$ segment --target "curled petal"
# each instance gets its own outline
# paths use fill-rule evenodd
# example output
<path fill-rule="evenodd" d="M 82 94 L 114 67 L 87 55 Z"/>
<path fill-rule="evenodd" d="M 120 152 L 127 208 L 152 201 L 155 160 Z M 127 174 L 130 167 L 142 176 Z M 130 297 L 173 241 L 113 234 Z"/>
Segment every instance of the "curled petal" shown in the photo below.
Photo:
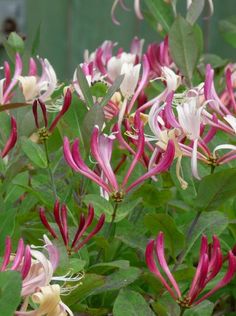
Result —
<path fill-rule="evenodd" d="M 161 267 L 166 274 L 168 278 L 176 292 L 178 297 L 181 297 L 181 293 L 177 283 L 174 278 L 171 272 L 170 271 L 165 258 L 164 251 L 164 237 L 163 232 L 160 232 L 158 235 L 156 242 L 156 252 L 159 263 Z"/>
<path fill-rule="evenodd" d="M 3 258 L 3 261 L 1 266 L 0 271 L 4 271 L 6 268 L 10 260 L 11 250 L 11 240 L 10 236 L 7 236 L 5 240 L 5 250 Z"/>
<path fill-rule="evenodd" d="M 170 294 L 174 299 L 174 300 L 179 299 L 166 281 L 161 274 L 155 262 L 154 257 L 154 249 L 155 241 L 153 240 L 151 240 L 148 244 L 146 248 L 145 256 L 146 260 L 146 263 L 149 269 L 160 281 Z"/>
<path fill-rule="evenodd" d="M 218 283 L 214 288 L 194 303 L 195 306 L 212 295 L 221 288 L 227 285 L 233 278 L 235 274 L 236 270 L 236 259 L 232 252 L 230 251 L 228 255 L 228 269 L 225 275 Z"/>
<path fill-rule="evenodd" d="M 11 131 L 10 136 L 2 152 L 1 153 L 2 158 L 4 158 L 15 145 L 17 140 L 17 127 L 15 118 L 12 115 L 11 120 Z"/>
<path fill-rule="evenodd" d="M 46 217 L 45 213 L 45 209 L 41 207 L 39 211 L 39 215 L 42 223 L 48 231 L 49 231 L 53 238 L 58 238 L 57 234 L 56 233 L 49 223 Z"/>
<path fill-rule="evenodd" d="M 84 244 L 88 242 L 92 237 L 100 231 L 104 224 L 105 220 L 105 214 L 102 214 L 100 217 L 98 222 L 96 226 L 92 232 L 77 246 L 76 245 L 75 251 L 77 251 L 82 248 Z"/>
<path fill-rule="evenodd" d="M 156 166 L 151 169 L 146 173 L 133 182 L 126 190 L 126 192 L 128 192 L 136 186 L 143 182 L 144 181 L 148 178 L 150 178 L 159 173 L 167 171 L 167 170 L 171 165 L 173 161 L 175 154 L 175 146 L 173 141 L 171 140 L 169 140 L 166 151 L 163 156 L 161 160 Z"/>
<path fill-rule="evenodd" d="M 68 110 L 70 106 L 72 99 L 72 95 L 70 89 L 67 89 L 64 99 L 64 101 L 63 106 L 61 110 L 57 115 L 53 121 L 49 129 L 49 132 L 52 132 L 55 128 L 58 122 L 61 118 Z"/>

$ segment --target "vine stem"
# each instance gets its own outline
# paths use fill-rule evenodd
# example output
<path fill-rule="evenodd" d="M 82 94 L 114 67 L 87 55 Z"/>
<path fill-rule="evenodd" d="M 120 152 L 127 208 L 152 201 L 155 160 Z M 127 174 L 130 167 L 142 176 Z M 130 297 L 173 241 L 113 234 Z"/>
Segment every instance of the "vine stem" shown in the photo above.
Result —
<path fill-rule="evenodd" d="M 116 216 L 117 211 L 118 207 L 118 203 L 115 203 L 113 210 L 111 221 L 107 230 L 105 233 L 105 238 L 108 240 L 112 241 L 113 239 L 112 237 L 111 239 L 113 227 Z M 96 259 L 96 263 L 98 262 L 103 252 L 103 249 L 99 249 L 101 250 L 99 251 Z"/>
<path fill-rule="evenodd" d="M 179 316 L 185 315 L 184 314 L 185 310 L 186 309 L 182 308 L 181 307 L 180 312 Z"/>
<path fill-rule="evenodd" d="M 57 199 L 57 194 L 56 187 L 54 179 L 53 174 L 50 163 L 49 153 L 48 150 L 47 141 L 45 140 L 43 141 L 44 147 L 47 163 L 47 167 L 49 175 L 51 182 L 52 189 L 55 200 Z"/>
<path fill-rule="evenodd" d="M 113 210 L 111 222 L 110 222 L 106 236 L 108 240 L 111 236 L 112 230 L 116 216 L 117 211 L 118 207 L 118 203 L 115 203 Z"/>

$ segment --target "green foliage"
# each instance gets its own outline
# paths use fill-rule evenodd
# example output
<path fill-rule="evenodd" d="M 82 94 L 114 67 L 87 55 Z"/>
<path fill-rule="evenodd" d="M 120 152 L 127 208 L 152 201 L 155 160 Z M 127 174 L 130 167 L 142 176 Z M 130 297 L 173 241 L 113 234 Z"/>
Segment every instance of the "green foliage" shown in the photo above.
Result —
<path fill-rule="evenodd" d="M 145 0 L 145 2 L 150 14 L 153 18 L 157 27 L 158 22 L 164 30 L 160 32 L 163 36 L 167 34 L 169 31 L 174 19 L 173 11 L 170 3 L 166 3 L 165 1 L 159 0 Z"/>
<path fill-rule="evenodd" d="M 178 229 L 173 219 L 169 215 L 165 214 L 147 214 L 144 219 L 144 223 L 154 236 L 155 237 L 161 231 L 164 233 L 166 246 L 170 249 L 172 256 L 174 257 L 177 255 L 178 251 L 184 247 L 184 236 Z"/>
<path fill-rule="evenodd" d="M 232 16 L 228 18 L 228 19 L 220 21 L 219 25 L 219 29 L 222 36 L 226 42 L 235 48 L 236 48 L 236 16 Z"/>
<path fill-rule="evenodd" d="M 169 33 L 169 38 L 170 52 L 173 59 L 183 75 L 185 76 L 188 83 L 190 86 L 192 79 L 194 70 L 200 57 L 202 49 L 202 33 L 199 27 L 193 26 L 182 17 L 178 16 L 172 26 Z"/>
<path fill-rule="evenodd" d="M 41 145 L 35 143 L 30 140 L 31 139 L 22 138 L 21 142 L 21 146 L 22 150 L 27 156 L 32 163 L 37 167 L 42 168 L 46 168 L 47 166 L 47 161 L 45 153 L 41 147 Z"/>
<path fill-rule="evenodd" d="M 22 284 L 21 277 L 20 273 L 15 271 L 7 271 L 3 272 L 0 272 L 0 310 L 3 316 L 12 316 L 20 303 L 21 299 L 21 288 Z"/>
<path fill-rule="evenodd" d="M 113 311 L 114 316 L 144 316 L 142 315 L 149 316 L 153 316 L 155 315 L 143 297 L 143 296 L 136 292 L 128 289 L 121 289 L 115 301 Z"/>
<path fill-rule="evenodd" d="M 232 168 L 207 176 L 203 178 L 199 185 L 198 192 L 196 198 L 195 207 L 200 210 L 205 210 L 210 211 L 218 209 L 226 200 L 234 196 L 236 191 L 236 184 L 235 180 L 236 174 L 236 169 Z"/>

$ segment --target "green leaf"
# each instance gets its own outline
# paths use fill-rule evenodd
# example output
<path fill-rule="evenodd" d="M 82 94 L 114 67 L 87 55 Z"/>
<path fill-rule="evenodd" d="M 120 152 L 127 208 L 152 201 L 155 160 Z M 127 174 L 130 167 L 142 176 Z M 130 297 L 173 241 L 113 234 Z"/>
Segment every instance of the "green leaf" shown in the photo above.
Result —
<path fill-rule="evenodd" d="M 32 44 L 31 55 L 34 55 L 32 56 L 36 55 L 39 47 L 40 42 L 41 30 L 41 23 L 40 23 L 37 29 L 34 39 Z"/>
<path fill-rule="evenodd" d="M 156 24 L 159 23 L 162 27 L 164 31 L 164 35 L 168 33 L 171 26 L 173 22 L 174 18 L 172 7 L 170 3 L 166 3 L 165 1 L 161 0 L 146 0 L 145 2 L 150 12 L 155 19 L 156 20 Z"/>
<path fill-rule="evenodd" d="M 161 231 L 164 233 L 165 239 L 165 244 L 170 250 L 173 257 L 179 252 L 177 251 L 182 249 L 184 245 L 184 236 L 178 229 L 174 221 L 169 215 L 165 214 L 147 214 L 144 219 L 144 223 L 146 227 L 150 230 L 152 234 L 156 237 L 157 233 Z"/>
<path fill-rule="evenodd" d="M 222 36 L 226 42 L 236 48 L 236 15 L 230 17 L 226 20 L 224 20 L 220 21 L 219 25 L 219 29 Z"/>
<path fill-rule="evenodd" d="M 97 82 L 96 82 L 90 87 L 90 91 L 93 97 L 94 95 L 96 98 L 103 97 L 106 95 L 108 87 L 106 83 L 99 81 Z"/>
<path fill-rule="evenodd" d="M 111 262 L 107 262 L 99 263 L 94 265 L 89 268 L 89 272 L 95 272 L 101 274 L 107 273 L 108 271 L 116 269 L 128 269 L 130 265 L 128 260 L 116 260 Z"/>
<path fill-rule="evenodd" d="M 198 18 L 201 14 L 204 8 L 205 2 L 205 0 L 193 0 L 189 8 L 186 16 L 186 20 L 192 25 L 196 22 Z"/>
<path fill-rule="evenodd" d="M 132 198 L 136 199 L 141 198 L 142 198 L 144 206 L 153 207 L 157 208 L 166 205 L 171 198 L 172 194 L 170 190 L 160 190 L 152 184 L 144 184 L 133 193 Z"/>
<path fill-rule="evenodd" d="M 101 108 L 102 107 L 106 105 L 113 95 L 119 88 L 124 78 L 124 75 L 121 75 L 117 77 L 113 84 L 109 89 L 107 93 L 100 103 Z"/>
<path fill-rule="evenodd" d="M 46 168 L 47 166 L 47 161 L 46 156 L 40 145 L 33 142 L 29 139 L 25 138 L 22 138 L 21 141 L 21 147 L 23 151 L 29 159 L 35 165 L 40 168 Z"/>
<path fill-rule="evenodd" d="M 100 275 L 86 273 L 84 278 L 81 280 L 81 284 L 75 289 L 70 293 L 70 295 L 64 297 L 63 300 L 64 303 L 70 306 L 78 302 L 85 300 L 88 296 L 93 294 L 96 288 L 98 288 L 102 286 L 105 282 L 105 277 Z"/>
<path fill-rule="evenodd" d="M 115 301 L 113 309 L 113 315 L 116 316 L 155 316 L 155 315 L 143 297 L 143 296 L 136 292 L 128 289 L 121 289 Z"/>
<path fill-rule="evenodd" d="M 219 236 L 227 227 L 228 223 L 228 219 L 226 215 L 220 212 L 214 211 L 213 212 L 207 213 L 203 213 L 201 214 L 199 219 L 193 230 L 186 250 L 185 255 L 185 257 L 192 248 L 196 242 L 200 239 L 203 234 L 210 238 L 214 235 L 215 235 Z"/>
<path fill-rule="evenodd" d="M 127 286 L 132 283 L 137 279 L 138 279 L 141 274 L 141 270 L 135 267 L 130 267 L 127 269 L 121 269 L 107 276 L 105 276 L 105 284 L 99 288 L 95 289 L 94 294 L 106 293 L 107 292 L 121 289 L 122 288 Z"/>
<path fill-rule="evenodd" d="M 118 206 L 116 214 L 115 222 L 119 222 L 125 218 L 127 217 L 127 215 L 131 213 L 135 208 L 142 200 L 142 198 L 140 197 L 132 201 L 128 200 L 121 203 Z M 107 221 L 111 222 L 111 218 L 109 215 Z"/>
<path fill-rule="evenodd" d="M 14 63 L 15 61 L 15 55 L 17 52 L 21 54 L 24 52 L 24 42 L 23 40 L 17 33 L 13 32 L 9 35 L 8 39 L 3 41 L 4 48 L 5 48 L 8 55 L 11 59 Z"/>
<path fill-rule="evenodd" d="M 86 77 L 83 72 L 80 66 L 78 66 L 77 69 L 77 78 L 79 85 L 84 97 L 86 104 L 89 108 L 92 108 L 94 105 L 93 99 Z"/>
<path fill-rule="evenodd" d="M 193 72 L 197 64 L 202 48 L 202 36 L 199 28 L 193 26 L 184 19 L 182 16 L 177 17 L 170 30 L 169 35 L 169 40 L 170 52 L 173 59 L 177 66 L 185 77 L 189 85 L 191 85 L 192 75 L 193 77 Z"/>
<path fill-rule="evenodd" d="M 203 61 L 205 65 L 210 64 L 211 64 L 212 69 L 213 68 L 218 68 L 226 66 L 226 65 L 228 61 L 226 59 L 222 59 L 220 56 L 213 54 L 204 54 L 203 57 Z"/>
<path fill-rule="evenodd" d="M 203 178 L 199 185 L 198 191 L 195 203 L 196 209 L 208 211 L 216 210 L 228 199 L 236 195 L 236 180 L 235 182 L 236 174 L 236 168 L 225 170 L 207 176 Z"/>
<path fill-rule="evenodd" d="M 110 222 L 111 221 L 111 217 L 113 213 L 113 207 L 111 203 L 102 197 L 98 195 L 94 194 L 89 194 L 85 196 L 83 201 L 87 206 L 91 203 L 94 207 L 96 216 L 98 217 L 103 213 L 105 213 L 106 217 L 106 222 Z"/>
<path fill-rule="evenodd" d="M 12 235 L 13 232 L 15 227 L 15 223 L 16 211 L 18 209 L 9 209 L 6 211 L 1 211 L 0 214 L 0 252 L 1 254 L 4 250 L 5 246 L 5 239 L 7 235 Z"/>
<path fill-rule="evenodd" d="M 209 301 L 203 301 L 203 302 L 196 306 L 190 309 L 185 311 L 184 316 L 210 316 L 212 315 L 215 304 Z"/>
<path fill-rule="evenodd" d="M 148 242 L 148 240 L 145 235 L 146 229 L 143 224 L 141 228 L 141 229 L 137 227 L 138 226 L 132 223 L 127 220 L 123 220 L 118 226 L 117 224 L 116 233 L 116 238 L 123 242 L 125 244 L 132 248 L 137 249 L 143 253 L 145 252 L 146 246 Z"/>
<path fill-rule="evenodd" d="M 8 316 L 12 316 L 16 310 L 21 301 L 21 289 L 22 285 L 21 276 L 19 272 L 13 271 L 6 271 L 4 272 L 0 272 L 0 307 L 1 315 Z"/>
<path fill-rule="evenodd" d="M 103 126 L 105 119 L 103 108 L 98 104 L 90 108 L 86 115 L 85 115 L 81 130 L 85 146 L 89 146 L 92 133 L 94 129 L 94 128 L 96 124 L 99 128 L 101 130 Z"/>

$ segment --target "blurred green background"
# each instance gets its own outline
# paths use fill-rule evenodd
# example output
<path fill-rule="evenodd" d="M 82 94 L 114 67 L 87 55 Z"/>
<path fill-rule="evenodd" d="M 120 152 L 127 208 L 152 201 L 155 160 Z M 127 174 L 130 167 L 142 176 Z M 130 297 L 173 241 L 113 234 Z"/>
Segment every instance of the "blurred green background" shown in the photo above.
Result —
<path fill-rule="evenodd" d="M 40 35 L 40 43 L 38 51 L 39 55 L 48 58 L 56 69 L 59 78 L 64 79 L 70 79 L 76 66 L 82 59 L 84 50 L 88 49 L 92 51 L 107 38 L 117 42 L 121 46 L 128 50 L 130 42 L 135 35 L 145 39 L 146 45 L 152 41 L 159 41 L 161 37 L 143 21 L 139 21 L 135 16 L 133 10 L 133 0 L 125 0 L 125 2 L 131 10 L 127 12 L 119 8 L 116 11 L 116 18 L 121 21 L 121 26 L 114 25 L 111 20 L 110 12 L 113 0 L 22 0 L 24 11 L 23 31 L 27 40 L 31 41 L 35 38 L 39 25 L 41 30 Z M 236 0 L 214 0 L 215 12 L 209 23 L 209 52 L 214 53 L 227 58 L 236 59 L 236 51 L 225 42 L 219 34 L 218 27 L 218 22 L 223 19 L 232 15 L 236 14 Z M 179 6 L 182 11 L 186 4 L 186 0 L 178 0 Z M 2 2 L 10 3 L 14 0 L 0 0 L 0 11 Z"/>

